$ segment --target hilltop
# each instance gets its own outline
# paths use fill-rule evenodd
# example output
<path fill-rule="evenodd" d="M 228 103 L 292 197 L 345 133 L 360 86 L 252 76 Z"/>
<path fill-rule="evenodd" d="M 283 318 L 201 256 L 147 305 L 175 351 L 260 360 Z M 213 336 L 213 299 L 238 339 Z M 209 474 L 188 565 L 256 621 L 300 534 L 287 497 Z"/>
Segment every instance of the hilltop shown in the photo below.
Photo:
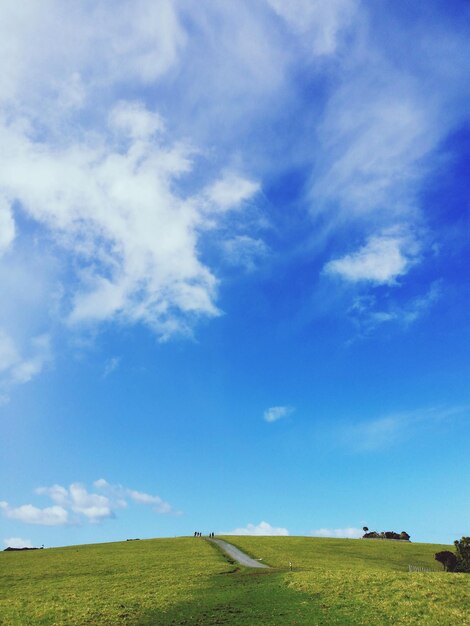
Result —
<path fill-rule="evenodd" d="M 225 537 L 228 541 L 269 565 L 271 569 L 249 570 L 228 559 L 217 547 L 201 538 L 159 539 L 68 547 L 33 551 L 0 553 L 0 622 L 6 626 L 32 623 L 36 626 L 94 624 L 159 624 L 255 624 L 273 626 L 291 624 L 366 624 L 439 625 L 470 624 L 467 606 L 470 596 L 470 576 L 449 574 L 442 572 L 408 573 L 409 564 L 436 570 L 440 567 L 433 559 L 434 552 L 449 546 L 428 544 L 292 537 Z"/>

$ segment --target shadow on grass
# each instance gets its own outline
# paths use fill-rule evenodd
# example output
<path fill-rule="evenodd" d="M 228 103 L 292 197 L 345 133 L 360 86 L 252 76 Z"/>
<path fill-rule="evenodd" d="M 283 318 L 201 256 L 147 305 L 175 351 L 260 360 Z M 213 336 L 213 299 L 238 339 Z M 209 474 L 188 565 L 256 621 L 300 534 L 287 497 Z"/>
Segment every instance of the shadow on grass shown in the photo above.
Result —
<path fill-rule="evenodd" d="M 345 621 L 344 616 L 328 611 L 321 606 L 321 598 L 317 598 L 305 593 L 289 589 L 286 583 L 287 571 L 276 569 L 255 569 L 240 567 L 217 546 L 212 544 L 224 560 L 234 566 L 233 570 L 213 576 L 209 584 L 193 602 L 176 605 L 167 611 L 152 611 L 142 616 L 138 623 L 140 626 L 156 624 L 163 626 L 173 626 L 230 624 L 236 626 L 287 626 L 291 624 L 310 626 L 320 625 L 329 626 L 352 626 L 357 623 Z"/>

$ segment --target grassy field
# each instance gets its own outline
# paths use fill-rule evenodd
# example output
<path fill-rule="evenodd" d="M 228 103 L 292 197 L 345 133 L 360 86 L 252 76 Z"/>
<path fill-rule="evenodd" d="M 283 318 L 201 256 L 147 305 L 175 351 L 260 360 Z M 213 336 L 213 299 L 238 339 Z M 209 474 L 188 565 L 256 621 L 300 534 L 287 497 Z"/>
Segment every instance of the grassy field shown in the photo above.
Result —
<path fill-rule="evenodd" d="M 444 546 L 385 542 L 286 537 L 231 537 L 227 539 L 245 551 L 273 566 L 271 570 L 250 570 L 235 567 L 213 544 L 191 537 L 104 544 L 25 552 L 0 553 L 0 625 L 133 625 L 156 624 L 160 625 L 209 624 L 260 625 L 317 624 L 338 626 L 388 624 L 470 625 L 470 576 L 439 573 L 407 573 L 408 564 L 437 567 L 432 555 Z M 289 560 L 293 565 L 293 571 L 289 571 Z"/>
<path fill-rule="evenodd" d="M 322 539 L 295 537 L 226 537 L 247 553 L 277 568 L 293 568 L 284 578 L 287 588 L 307 593 L 310 598 L 320 600 L 325 620 L 330 616 L 345 624 L 384 625 L 393 624 L 406 626 L 419 625 L 439 626 L 470 625 L 470 575 L 443 573 L 441 567 L 434 559 L 434 553 L 450 546 L 375 540 Z M 433 568 L 436 572 L 408 572 L 409 564 L 420 567 Z"/>
<path fill-rule="evenodd" d="M 408 564 L 442 571 L 442 566 L 434 560 L 434 554 L 440 550 L 450 549 L 450 546 L 383 540 L 330 539 L 301 537 L 228 537 L 222 537 L 240 548 L 248 554 L 257 558 L 263 558 L 266 563 L 276 568 L 288 568 L 290 562 L 295 570 L 314 570 L 321 569 L 346 570 L 363 570 L 408 571 Z"/>

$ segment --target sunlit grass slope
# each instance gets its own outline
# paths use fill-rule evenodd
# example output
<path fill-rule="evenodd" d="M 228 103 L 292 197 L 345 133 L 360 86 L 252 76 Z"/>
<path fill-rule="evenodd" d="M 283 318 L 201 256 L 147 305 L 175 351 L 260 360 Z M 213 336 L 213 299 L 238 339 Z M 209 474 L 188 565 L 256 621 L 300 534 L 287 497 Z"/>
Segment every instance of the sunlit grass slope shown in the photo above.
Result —
<path fill-rule="evenodd" d="M 230 564 L 205 541 L 192 538 L 162 539 L 91 545 L 23 552 L 0 553 L 0 624 L 30 624 L 35 626 L 43 624 L 114 624 L 159 623 L 156 616 L 177 604 L 195 602 L 213 576 L 231 569 Z"/>
<path fill-rule="evenodd" d="M 434 559 L 434 553 L 450 546 L 384 541 L 329 539 L 293 537 L 232 537 L 228 539 L 240 548 L 274 567 L 287 569 L 292 563 L 293 570 L 284 576 L 285 584 L 291 589 L 308 594 L 313 601 L 319 601 L 327 624 L 329 616 L 346 624 L 419 626 L 449 626 L 470 624 L 470 575 L 443 573 Z M 409 564 L 439 570 L 435 572 L 411 573 L 407 572 Z"/>
<path fill-rule="evenodd" d="M 438 626 L 470 625 L 470 576 L 441 573 L 407 573 L 408 564 L 435 567 L 434 552 L 446 546 L 384 542 L 283 537 L 229 537 L 231 542 L 275 567 L 264 570 L 251 570 L 237 567 L 227 559 L 217 547 L 202 539 L 190 537 L 104 544 L 25 552 L 0 553 L 0 624 L 4 626 L 151 625 L 167 626 L 226 624 L 237 626 L 286 626 L 290 624 L 331 626 L 366 625 Z M 293 571 L 289 571 L 289 560 L 293 565 Z"/>
<path fill-rule="evenodd" d="M 192 538 L 177 538 L 83 546 L 30 552 L 0 553 L 0 625 L 73 626 L 81 625 L 112 626 L 150 625 L 167 626 L 226 624 L 237 626 L 285 626 L 289 624 L 324 624 L 344 626 L 344 620 L 337 621 L 332 613 L 325 623 L 319 602 L 311 602 L 308 594 L 291 589 L 285 584 L 283 571 L 267 570 L 250 570 L 236 567 L 216 546 L 202 539 Z"/>
<path fill-rule="evenodd" d="M 437 551 L 449 549 L 449 546 L 385 540 L 372 540 L 338 539 L 306 537 L 238 537 L 223 537 L 255 558 L 263 558 L 264 562 L 274 567 L 288 567 L 290 561 L 295 570 L 304 569 L 367 569 L 376 569 L 400 571 L 408 571 L 408 564 L 440 570 L 443 568 L 434 560 L 434 555 Z"/>

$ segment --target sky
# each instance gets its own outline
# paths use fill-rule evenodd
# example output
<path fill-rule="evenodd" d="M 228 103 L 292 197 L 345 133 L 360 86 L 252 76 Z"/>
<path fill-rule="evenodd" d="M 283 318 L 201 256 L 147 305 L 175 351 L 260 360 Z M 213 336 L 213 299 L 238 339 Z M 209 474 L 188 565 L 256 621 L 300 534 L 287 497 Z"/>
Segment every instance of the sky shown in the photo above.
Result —
<path fill-rule="evenodd" d="M 73 4 L 54 0 L 2 1 L 0 10 L 0 546 L 53 546 L 206 533 L 359 537 L 362 529 L 407 531 L 415 541 L 448 543 L 470 533 L 468 428 L 470 416 L 470 240 L 470 31 L 470 6 L 466 1 L 264 0 L 85 0 Z"/>

